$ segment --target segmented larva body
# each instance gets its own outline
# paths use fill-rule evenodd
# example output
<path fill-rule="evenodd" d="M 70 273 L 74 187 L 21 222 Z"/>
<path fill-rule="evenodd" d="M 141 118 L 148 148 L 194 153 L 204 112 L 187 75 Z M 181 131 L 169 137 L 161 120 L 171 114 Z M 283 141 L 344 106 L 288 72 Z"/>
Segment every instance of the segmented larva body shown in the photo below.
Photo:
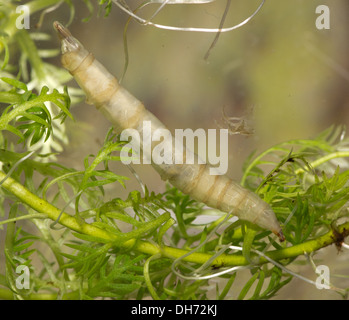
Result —
<path fill-rule="evenodd" d="M 117 79 L 113 76 L 71 35 L 69 31 L 56 21 L 54 25 L 62 41 L 62 64 L 69 71 L 86 94 L 88 103 L 94 104 L 115 127 L 118 132 L 130 128 L 136 129 L 142 138 L 144 121 L 151 121 L 152 130 L 161 129 L 166 129 L 164 124 L 145 108 L 143 104 L 118 83 Z M 268 204 L 261 199 L 254 193 L 244 188 L 224 175 L 212 175 L 212 167 L 206 164 L 187 164 L 184 160 L 182 164 L 152 164 L 163 180 L 167 180 L 184 193 L 189 195 L 193 198 L 204 203 L 210 207 L 238 216 L 240 219 L 249 221 L 265 229 L 270 230 L 278 236 L 280 241 L 284 241 L 284 235 L 273 211 Z M 185 149 L 184 157 L 193 154 L 190 150 Z M 176 150 L 173 150 L 173 158 Z M 171 146 L 176 145 L 172 142 Z"/>

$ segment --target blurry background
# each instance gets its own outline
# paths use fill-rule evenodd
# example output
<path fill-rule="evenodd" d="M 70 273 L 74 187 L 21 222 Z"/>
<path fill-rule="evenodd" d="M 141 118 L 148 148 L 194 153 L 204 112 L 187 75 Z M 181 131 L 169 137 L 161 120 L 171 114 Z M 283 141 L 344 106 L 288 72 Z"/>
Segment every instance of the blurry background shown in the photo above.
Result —
<path fill-rule="evenodd" d="M 241 179 L 243 162 L 252 151 L 260 152 L 277 143 L 296 138 L 306 139 L 313 137 L 333 124 L 349 124 L 349 2 L 345 0 L 299 0 L 287 1 L 269 0 L 253 20 L 243 27 L 232 32 L 222 34 L 206 62 L 204 57 L 216 34 L 179 32 L 161 30 L 131 22 L 128 30 L 129 66 L 122 84 L 173 131 L 177 128 L 190 128 L 219 129 L 217 122 L 222 124 L 221 120 L 223 107 L 228 116 L 247 116 L 253 121 L 254 135 L 248 137 L 237 135 L 229 137 L 229 176 L 236 180 Z M 73 34 L 117 77 L 121 76 L 124 62 L 123 30 L 128 16 L 114 5 L 108 18 L 103 17 L 104 11 L 98 18 L 96 9 L 87 23 L 81 21 L 90 15 L 83 2 L 74 1 L 76 8 L 76 16 L 69 28 Z M 76 120 L 68 124 L 70 140 L 60 161 L 78 169 L 83 166 L 83 158 L 99 149 L 110 125 L 92 106 L 82 103 L 72 109 Z M 211 4 L 201 5 L 167 5 L 154 21 L 168 25 L 218 27 L 226 2 L 218 0 Z M 323 249 L 315 257 L 330 267 L 332 281 L 339 286 L 345 281 L 348 285 L 348 252 L 337 253 L 335 246 Z M 277 297 L 284 299 L 305 299 L 340 298 L 332 292 L 318 289 L 295 278 Z M 233 0 L 224 26 L 231 26 L 247 18 L 259 6 L 259 1 Z M 52 47 L 60 46 L 52 28 L 52 21 L 57 20 L 66 25 L 69 19 L 69 8 L 64 4 L 57 10 L 46 15 L 41 30 L 52 34 Z M 150 190 L 161 192 L 166 186 L 150 166 L 137 166 L 136 170 Z M 327 5 L 330 10 L 330 30 L 317 30 L 315 23 L 318 15 L 315 10 L 318 5 Z M 299 267 L 296 271 L 315 280 L 315 274 L 308 265 Z M 146 18 L 151 16 L 158 6 L 148 6 L 139 14 Z M 120 189 L 109 190 L 111 198 L 127 194 Z M 126 186 L 131 190 L 139 187 L 134 179 Z M 341 279 L 332 278 L 336 274 L 345 274 L 347 278 Z M 116 172 L 132 176 L 121 167 Z M 129 4 L 134 9 L 139 2 L 130 0 Z"/>

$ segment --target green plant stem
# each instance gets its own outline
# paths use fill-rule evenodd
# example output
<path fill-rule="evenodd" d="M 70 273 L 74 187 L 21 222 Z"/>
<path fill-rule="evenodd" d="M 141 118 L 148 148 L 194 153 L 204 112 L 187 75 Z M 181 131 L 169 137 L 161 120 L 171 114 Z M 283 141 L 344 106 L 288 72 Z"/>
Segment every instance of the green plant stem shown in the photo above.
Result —
<path fill-rule="evenodd" d="M 5 220 L 0 221 L 0 225 L 7 224 L 11 222 L 22 220 L 38 218 L 42 218 L 46 217 L 46 216 L 42 214 L 35 213 L 33 214 L 29 214 L 18 217 L 13 218 Z"/>
<path fill-rule="evenodd" d="M 33 13 L 44 9 L 55 5 L 61 1 L 62 0 L 36 0 L 32 1 L 27 4 L 29 8 L 31 14 Z"/>
<path fill-rule="evenodd" d="M 5 114 L 2 114 L 0 118 L 0 130 L 3 130 L 7 128 L 9 123 L 10 122 L 14 119 L 21 115 L 24 112 L 29 109 L 46 102 L 50 99 L 47 98 L 51 98 L 53 94 L 49 94 L 45 96 L 38 96 L 34 99 L 29 101 L 25 101 L 15 108 L 11 110 L 12 111 Z"/>
<path fill-rule="evenodd" d="M 26 300 L 57 300 L 59 294 L 55 293 L 32 293 L 26 296 L 21 296 Z M 14 298 L 13 292 L 11 290 L 3 288 L 0 287 L 0 299 L 5 300 L 13 300 Z M 79 299 L 79 292 L 80 291 L 77 290 L 73 291 L 63 295 L 62 299 L 65 300 L 72 300 Z"/>
<path fill-rule="evenodd" d="M 336 151 L 338 152 L 333 152 L 328 154 L 323 157 L 316 160 L 309 164 L 313 168 L 315 168 L 324 163 L 328 161 L 336 158 L 340 158 L 349 157 L 349 152 L 347 151 Z M 240 182 L 242 186 L 244 186 L 246 182 L 246 180 L 249 174 L 253 167 L 255 167 L 258 162 L 270 152 L 270 150 L 266 150 L 253 160 L 246 169 L 244 174 Z M 278 145 L 274 147 L 275 150 L 279 150 L 285 146 L 291 144 L 296 144 L 298 140 L 293 140 L 286 143 L 283 143 Z M 295 174 L 299 174 L 305 171 L 302 167 L 295 172 Z"/>
<path fill-rule="evenodd" d="M 146 260 L 145 264 L 144 265 L 144 275 L 146 284 L 149 291 L 151 295 L 154 300 L 161 300 L 159 296 L 157 294 L 151 282 L 149 267 L 151 261 L 154 260 L 161 258 L 161 254 L 159 253 L 154 256 L 152 256 Z"/>
<path fill-rule="evenodd" d="M 337 151 L 339 152 L 334 152 L 326 155 L 310 163 L 311 168 L 315 168 L 320 165 L 336 158 L 342 158 L 349 157 L 349 152 L 347 151 Z M 301 173 L 305 171 L 303 168 L 300 168 L 294 172 L 297 174 Z"/>
<path fill-rule="evenodd" d="M 28 159 L 25 160 L 25 164 L 29 166 L 30 167 L 35 168 L 35 170 L 44 176 L 57 177 L 61 176 L 61 171 L 59 170 L 60 166 L 56 164 L 52 165 L 49 163 L 43 163 L 36 161 L 32 160 L 28 158 Z M 6 163 L 8 162 L 12 162 L 14 163 L 18 161 L 28 154 L 26 153 L 19 153 L 13 152 L 8 150 L 0 149 L 0 162 Z M 2 117 L 4 116 L 3 114 Z"/>
<path fill-rule="evenodd" d="M 20 44 L 21 51 L 25 52 L 28 57 L 29 60 L 31 65 L 31 68 L 35 71 L 37 80 L 38 78 L 41 82 L 41 80 L 45 79 L 46 75 L 44 70 L 44 66 L 42 61 L 39 55 L 37 47 L 33 40 L 30 37 L 29 33 L 25 30 L 19 30 L 16 34 L 16 41 L 17 39 L 19 46 Z"/>
<path fill-rule="evenodd" d="M 119 242 L 121 247 L 126 248 L 132 248 L 140 252 L 151 255 L 161 254 L 165 258 L 176 259 L 188 253 L 188 250 L 180 249 L 167 246 L 160 246 L 156 244 L 144 241 L 132 239 L 120 243 L 120 237 L 116 235 L 84 222 L 80 222 L 74 217 L 66 213 L 62 213 L 59 223 L 64 226 L 79 233 L 92 236 L 103 241 Z M 307 241 L 301 244 L 272 251 L 265 253 L 270 258 L 277 261 L 289 258 L 293 258 L 303 254 L 312 252 L 339 241 L 338 234 L 344 237 L 348 235 L 349 226 L 349 222 L 347 222 L 315 239 Z M 13 194 L 23 202 L 38 212 L 44 214 L 50 219 L 55 220 L 59 217 L 61 211 L 49 203 L 33 194 L 20 184 L 10 177 L 3 182 L 2 187 Z M 211 262 L 215 267 L 248 265 L 249 261 L 241 254 L 222 254 Z M 202 264 L 208 261 L 212 256 L 212 254 L 195 252 L 182 259 L 185 261 Z M 267 263 L 268 261 L 264 258 L 259 258 L 259 264 Z M 6 175 L 0 171 L 0 182 Z M 251 260 L 255 254 L 251 252 Z"/>
<path fill-rule="evenodd" d="M 10 177 L 9 177 L 3 182 L 2 187 L 3 187 L 13 194 L 23 202 L 38 212 L 45 214 L 49 218 L 55 221 L 60 215 L 60 210 L 50 204 L 32 193 L 22 185 Z M 92 235 L 99 238 L 112 241 L 115 240 L 115 236 L 110 234 L 102 229 L 95 227 L 87 223 L 82 223 L 75 218 L 71 216 L 66 213 L 62 213 L 59 223 L 71 229 L 80 233 Z M 0 172 L 0 181 L 4 179 L 7 176 L 2 172 Z"/>

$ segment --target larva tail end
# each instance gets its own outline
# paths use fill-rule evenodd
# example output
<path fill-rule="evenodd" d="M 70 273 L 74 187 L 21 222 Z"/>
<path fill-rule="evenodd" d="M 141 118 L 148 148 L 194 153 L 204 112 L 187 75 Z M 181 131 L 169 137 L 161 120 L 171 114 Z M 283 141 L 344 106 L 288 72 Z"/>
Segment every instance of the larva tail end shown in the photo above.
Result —
<path fill-rule="evenodd" d="M 281 242 L 285 241 L 285 237 L 281 229 L 277 231 L 273 231 L 273 233 L 277 235 L 279 239 L 280 243 Z"/>
<path fill-rule="evenodd" d="M 57 21 L 56 20 L 53 24 L 54 28 L 55 28 L 62 43 L 62 52 L 63 54 L 69 52 L 77 51 L 82 49 L 83 47 L 80 42 L 71 35 L 70 31 Z"/>
<path fill-rule="evenodd" d="M 60 39 L 61 40 L 65 39 L 72 36 L 68 29 L 63 26 L 62 24 L 57 21 L 56 20 L 53 24 L 53 25 L 57 32 Z"/>

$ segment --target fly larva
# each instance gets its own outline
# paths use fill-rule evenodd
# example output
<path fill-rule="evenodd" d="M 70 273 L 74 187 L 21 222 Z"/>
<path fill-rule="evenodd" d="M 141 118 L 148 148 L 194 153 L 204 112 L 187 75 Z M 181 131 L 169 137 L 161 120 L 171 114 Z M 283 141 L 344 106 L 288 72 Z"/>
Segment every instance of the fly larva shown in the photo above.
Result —
<path fill-rule="evenodd" d="M 150 121 L 153 130 L 162 129 L 167 130 L 164 124 L 145 108 L 143 104 L 118 83 L 117 79 L 108 72 L 80 43 L 72 36 L 68 30 L 59 23 L 55 21 L 54 26 L 60 36 L 62 44 L 62 64 L 69 71 L 86 94 L 88 103 L 95 105 L 114 126 L 117 132 L 130 128 L 138 131 L 140 138 L 140 144 L 142 148 L 143 134 L 143 122 Z M 280 226 L 273 211 L 268 204 L 261 199 L 254 193 L 244 188 L 224 175 L 212 175 L 212 167 L 206 164 L 200 164 L 196 160 L 193 165 L 183 161 L 183 164 L 177 164 L 171 163 L 157 164 L 153 162 L 152 165 L 159 174 L 163 180 L 167 180 L 184 193 L 209 206 L 237 216 L 241 219 L 249 221 L 265 229 L 270 230 L 278 236 L 281 242 L 285 239 Z M 176 144 L 171 141 L 172 157 L 176 159 Z M 184 158 L 195 154 L 185 147 Z"/>

